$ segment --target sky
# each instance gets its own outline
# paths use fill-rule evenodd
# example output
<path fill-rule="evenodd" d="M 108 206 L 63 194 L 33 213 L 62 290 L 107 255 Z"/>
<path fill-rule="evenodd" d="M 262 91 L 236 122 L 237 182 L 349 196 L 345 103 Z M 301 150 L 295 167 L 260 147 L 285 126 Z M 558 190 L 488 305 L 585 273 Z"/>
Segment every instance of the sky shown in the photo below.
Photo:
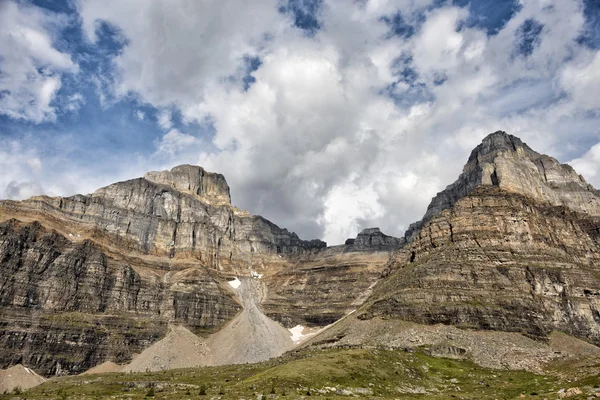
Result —
<path fill-rule="evenodd" d="M 298 233 L 304 239 L 320 238 L 337 245 L 365 228 L 378 226 L 389 235 L 401 236 L 411 222 L 421 219 L 431 198 L 457 178 L 472 149 L 489 133 L 500 129 L 520 137 L 534 149 L 569 163 L 596 187 L 600 187 L 600 0 L 50 0 L 0 0 L 0 198 L 22 199 L 41 194 L 60 196 L 90 193 L 103 186 L 188 162 L 225 175 L 230 186 L 233 204 Z"/>

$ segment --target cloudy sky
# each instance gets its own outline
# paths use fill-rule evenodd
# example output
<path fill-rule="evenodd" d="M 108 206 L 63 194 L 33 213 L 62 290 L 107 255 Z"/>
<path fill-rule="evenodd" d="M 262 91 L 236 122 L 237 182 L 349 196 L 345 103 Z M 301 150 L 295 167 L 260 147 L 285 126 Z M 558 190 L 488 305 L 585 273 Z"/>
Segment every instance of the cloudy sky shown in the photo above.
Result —
<path fill-rule="evenodd" d="M 535 149 L 570 163 L 591 182 L 600 188 L 600 4 L 595 0 L 60 0 L 0 0 L 0 198 L 22 199 L 36 194 L 63 195 L 86 193 L 113 182 L 141 176 L 146 172 L 190 162 L 224 174 L 230 184 L 234 204 L 297 232 L 302 238 L 322 238 L 335 245 L 366 227 L 379 226 L 387 234 L 401 235 L 410 223 L 421 218 L 431 197 L 457 177 L 469 154 L 486 134 L 500 129 L 519 136 Z"/>

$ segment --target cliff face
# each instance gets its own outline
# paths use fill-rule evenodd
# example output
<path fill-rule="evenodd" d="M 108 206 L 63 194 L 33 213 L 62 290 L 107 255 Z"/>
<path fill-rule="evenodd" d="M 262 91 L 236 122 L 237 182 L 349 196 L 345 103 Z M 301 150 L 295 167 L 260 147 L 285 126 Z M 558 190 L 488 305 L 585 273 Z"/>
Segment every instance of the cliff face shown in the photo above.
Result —
<path fill-rule="evenodd" d="M 600 344 L 600 223 L 597 217 L 600 213 L 598 192 L 589 185 L 567 165 L 562 165 L 552 158 L 536 153 L 516 138 L 500 131 L 487 137 L 472 153 L 460 178 L 434 198 L 424 218 L 406 234 L 411 243 L 394 254 L 380 284 L 375 287 L 375 293 L 358 315 L 364 320 L 377 316 L 408 320 L 427 324 L 442 323 L 473 328 L 520 332 L 542 339 L 552 330 L 559 330 Z"/>
<path fill-rule="evenodd" d="M 404 240 L 385 235 L 377 228 L 366 229 L 341 246 L 328 247 L 320 240 L 307 241 L 259 216 L 253 216 L 232 206 L 225 177 L 188 165 L 107 186 L 90 195 L 61 198 L 37 197 L 22 202 L 0 201 L 0 367 L 23 363 L 46 375 L 77 373 L 108 360 L 122 363 L 163 336 L 168 323 L 182 324 L 197 332 L 211 333 L 226 325 L 234 329 L 244 303 L 225 281 L 238 276 L 243 282 L 261 278 L 260 292 L 252 302 L 263 314 L 289 328 L 298 325 L 319 327 L 332 323 L 353 310 L 366 325 L 374 316 L 430 324 L 441 323 L 478 329 L 520 332 L 541 340 L 554 329 L 600 344 L 600 195 L 568 166 L 535 152 L 518 139 L 501 131 L 488 136 L 472 153 L 459 179 L 434 198 L 422 220 L 410 227 Z M 230 337 L 248 337 L 237 331 Z"/>
<path fill-rule="evenodd" d="M 169 276 L 154 274 L 146 268 L 144 277 L 126 263 L 115 260 L 90 241 L 73 242 L 58 233 L 44 229 L 39 223 L 24 224 L 13 220 L 0 223 L 0 344 L 0 363 L 4 366 L 20 362 L 35 366 L 47 375 L 63 372 L 81 372 L 109 357 L 124 361 L 164 334 L 167 321 L 178 321 L 198 330 L 212 330 L 220 326 L 237 314 L 240 307 L 219 285 L 211 273 L 202 273 L 195 269 L 182 269 Z"/>
<path fill-rule="evenodd" d="M 357 238 L 347 240 L 345 245 L 328 247 L 317 252 L 305 255 L 292 261 L 290 265 L 272 274 L 267 274 L 264 279 L 269 289 L 267 298 L 263 303 L 263 308 L 268 316 L 291 328 L 296 325 L 311 326 L 323 326 L 333 323 L 362 304 L 371 293 L 372 288 L 378 280 L 392 253 L 403 245 L 403 240 L 383 234 L 378 228 L 369 228 L 359 233 Z"/>
<path fill-rule="evenodd" d="M 263 275 L 267 293 L 263 307 L 270 316 L 286 324 L 297 323 L 317 325 L 337 319 L 365 298 L 363 293 L 380 275 L 392 249 L 397 248 L 398 240 L 374 231 L 361 234 L 357 245 L 329 248 L 320 240 L 305 241 L 265 219 L 237 209 L 231 205 L 228 185 L 223 176 L 207 172 L 199 167 L 184 165 L 165 171 L 147 173 L 146 177 L 113 184 L 88 195 L 79 195 L 63 198 L 37 197 L 21 202 L 0 200 L 0 367 L 23 363 L 46 375 L 78 373 L 107 360 L 123 362 L 163 336 L 168 323 L 182 324 L 197 332 L 212 333 L 233 319 L 241 309 L 239 300 L 226 282 L 229 278 Z M 294 295 L 277 300 L 289 293 Z"/>
<path fill-rule="evenodd" d="M 424 224 L 443 210 L 450 207 L 477 187 L 484 185 L 496 186 L 508 192 L 518 193 L 539 201 L 557 205 L 564 205 L 573 210 L 582 212 L 595 216 L 600 216 L 600 192 L 590 185 L 568 165 L 559 163 L 556 159 L 535 152 L 518 138 L 501 131 L 489 135 L 472 152 L 460 176 L 456 181 L 434 197 L 422 220 L 411 225 L 405 235 L 409 242 Z"/>
<path fill-rule="evenodd" d="M 21 202 L 0 201 L 0 215 L 31 218 L 61 222 L 52 226 L 59 230 L 66 223 L 70 228 L 82 231 L 98 240 L 100 236 L 108 245 L 127 251 L 159 256 L 196 258 L 205 265 L 218 269 L 246 251 L 292 254 L 314 251 L 327 245 L 321 241 L 302 241 L 294 234 L 282 229 L 260 217 L 252 216 L 231 206 L 229 198 L 229 189 L 222 175 L 209 173 L 198 167 L 183 165 L 168 171 L 147 173 L 146 177 L 118 183 L 100 189 L 88 196 L 79 195 L 63 198 L 37 197 Z"/>

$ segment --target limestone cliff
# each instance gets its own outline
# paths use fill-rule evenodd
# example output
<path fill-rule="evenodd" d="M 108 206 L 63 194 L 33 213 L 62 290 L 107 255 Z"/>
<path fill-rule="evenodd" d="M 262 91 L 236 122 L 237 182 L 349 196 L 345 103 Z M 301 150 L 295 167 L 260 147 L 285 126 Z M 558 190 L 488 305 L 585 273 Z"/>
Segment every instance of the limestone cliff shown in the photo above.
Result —
<path fill-rule="evenodd" d="M 0 216 L 42 220 L 50 223 L 55 229 L 60 230 L 66 225 L 73 230 L 85 231 L 86 235 L 98 241 L 102 239 L 109 245 L 120 250 L 160 256 L 197 258 L 203 265 L 220 270 L 236 257 L 245 258 L 245 252 L 294 254 L 313 251 L 326 247 L 325 243 L 319 240 L 307 241 L 300 240 L 297 235 L 279 227 L 261 217 L 242 212 L 231 206 L 228 186 L 223 175 L 210 173 L 198 166 L 182 165 L 174 168 L 170 171 L 152 172 L 142 178 L 116 183 L 100 189 L 88 196 L 53 197 L 39 196 L 23 202 L 0 201 Z"/>
<path fill-rule="evenodd" d="M 590 185 L 567 164 L 561 164 L 554 158 L 535 152 L 518 138 L 501 131 L 498 131 L 487 136 L 472 152 L 461 174 L 457 180 L 433 198 L 422 220 L 411 225 L 405 235 L 409 242 L 424 224 L 443 210 L 450 207 L 477 187 L 483 185 L 492 185 L 509 192 L 522 194 L 538 201 L 547 202 L 554 205 L 564 205 L 576 211 L 584 212 L 594 216 L 600 216 L 600 192 Z"/>
<path fill-rule="evenodd" d="M 210 272 L 184 266 L 173 270 L 170 277 L 150 267 L 133 266 L 109 256 L 90 240 L 73 241 L 53 231 L 48 231 L 37 222 L 26 224 L 13 220 L 0 223 L 0 366 L 5 367 L 19 362 L 32 366 L 46 375 L 81 372 L 110 358 L 118 362 L 128 361 L 132 354 L 142 350 L 165 333 L 167 321 L 178 321 L 198 330 L 214 330 L 236 315 L 241 308 L 221 286 Z"/>
<path fill-rule="evenodd" d="M 233 277 L 262 276 L 267 290 L 262 307 L 269 316 L 285 324 L 321 325 L 333 321 L 363 302 L 370 287 L 380 275 L 392 249 L 398 247 L 400 241 L 375 230 L 362 232 L 355 245 L 329 248 L 320 240 L 307 241 L 261 217 L 239 210 L 231 205 L 229 189 L 224 177 L 195 166 L 183 165 L 169 171 L 151 172 L 144 177 L 110 185 L 91 194 L 66 197 L 37 197 L 21 202 L 0 200 L 0 368 L 22 362 L 45 375 L 77 373 L 108 360 L 121 363 L 163 336 L 169 322 L 182 324 L 196 332 L 212 333 L 234 319 L 241 309 L 240 301 L 225 281 Z"/>
<path fill-rule="evenodd" d="M 297 325 L 310 326 L 323 326 L 334 322 L 362 304 L 371 293 L 372 289 L 387 264 L 391 253 L 403 245 L 403 240 L 383 234 L 378 228 L 369 228 L 359 233 L 356 239 L 348 239 L 344 245 L 329 247 L 292 260 L 290 265 L 264 277 L 269 289 L 267 298 L 262 304 L 267 315 L 289 327 Z"/>
<path fill-rule="evenodd" d="M 550 157 L 536 153 L 518 139 L 502 132 L 497 132 L 487 137 L 472 153 L 459 179 L 434 198 L 423 220 L 413 226 L 406 236 L 411 242 L 393 255 L 382 280 L 374 289 L 374 294 L 358 314 L 363 320 L 375 317 L 394 318 L 429 324 L 442 323 L 471 328 L 521 332 L 536 338 L 544 338 L 554 329 L 600 344 L 600 222 L 599 193 L 570 167 L 559 163 Z"/>

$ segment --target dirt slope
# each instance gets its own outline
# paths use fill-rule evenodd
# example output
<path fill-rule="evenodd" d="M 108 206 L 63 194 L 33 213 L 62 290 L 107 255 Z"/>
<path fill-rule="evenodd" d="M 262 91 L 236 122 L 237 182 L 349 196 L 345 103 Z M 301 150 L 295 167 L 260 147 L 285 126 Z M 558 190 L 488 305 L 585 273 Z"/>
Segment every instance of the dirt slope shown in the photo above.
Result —
<path fill-rule="evenodd" d="M 213 352 L 215 365 L 250 363 L 262 361 L 280 355 L 294 347 L 290 332 L 281 325 L 264 315 L 258 305 L 263 295 L 261 282 L 257 279 L 247 278 L 241 278 L 241 283 L 238 288 L 234 289 L 238 295 L 243 307 L 243 311 L 221 330 L 210 337 L 207 343 Z"/>
<path fill-rule="evenodd" d="M 213 365 L 213 357 L 212 352 L 203 339 L 197 336 L 182 326 L 170 326 L 170 330 L 166 337 L 146 349 L 129 364 L 125 366 L 122 370 L 126 372 L 134 372 L 157 371 L 180 368 L 186 368 Z"/>
<path fill-rule="evenodd" d="M 9 392 L 18 387 L 21 389 L 26 389 L 34 387 L 46 381 L 44 378 L 38 375 L 30 369 L 19 364 L 4 370 L 0 370 L 0 393 Z"/>

